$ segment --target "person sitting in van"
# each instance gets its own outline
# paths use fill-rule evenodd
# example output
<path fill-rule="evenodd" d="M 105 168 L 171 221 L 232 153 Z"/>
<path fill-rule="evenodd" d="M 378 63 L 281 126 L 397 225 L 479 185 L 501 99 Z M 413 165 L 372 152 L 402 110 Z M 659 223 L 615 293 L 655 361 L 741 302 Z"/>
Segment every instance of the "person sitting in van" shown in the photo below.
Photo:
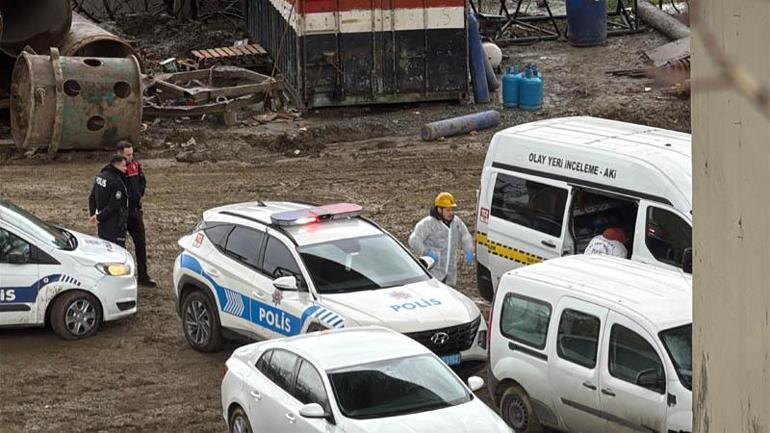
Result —
<path fill-rule="evenodd" d="M 628 252 L 626 246 L 627 238 L 623 229 L 618 227 L 611 227 L 605 229 L 602 234 L 595 236 L 590 242 L 586 248 L 584 254 L 602 254 L 624 258 L 628 258 Z"/>
<path fill-rule="evenodd" d="M 465 224 L 453 213 L 457 205 L 453 195 L 447 192 L 441 192 L 435 199 L 429 215 L 417 223 L 408 240 L 409 246 L 418 256 L 430 256 L 436 264 L 429 270 L 435 278 L 451 286 L 455 286 L 457 271 L 457 256 L 455 251 L 461 247 L 465 250 L 465 261 L 469 266 L 473 264 L 474 255 L 472 238 Z"/>

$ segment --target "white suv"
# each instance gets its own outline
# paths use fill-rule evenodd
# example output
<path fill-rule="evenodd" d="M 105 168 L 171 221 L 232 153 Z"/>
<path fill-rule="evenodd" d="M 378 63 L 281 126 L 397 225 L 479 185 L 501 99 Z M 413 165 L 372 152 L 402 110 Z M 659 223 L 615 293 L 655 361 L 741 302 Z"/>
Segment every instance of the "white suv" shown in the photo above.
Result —
<path fill-rule="evenodd" d="M 311 331 L 365 325 L 381 325 L 412 337 L 436 353 L 449 365 L 471 371 L 481 367 L 486 360 L 486 323 L 481 320 L 479 309 L 469 298 L 431 277 L 428 270 L 433 263 L 430 258 L 417 259 L 396 239 L 372 222 L 360 216 L 362 207 L 351 204 L 338 204 L 319 207 L 299 203 L 258 201 L 224 206 L 204 212 L 204 219 L 191 234 L 180 239 L 179 244 L 184 250 L 177 258 L 174 269 L 175 297 L 187 341 L 198 351 L 214 351 L 220 347 L 224 331 L 259 339 L 289 336 Z"/>

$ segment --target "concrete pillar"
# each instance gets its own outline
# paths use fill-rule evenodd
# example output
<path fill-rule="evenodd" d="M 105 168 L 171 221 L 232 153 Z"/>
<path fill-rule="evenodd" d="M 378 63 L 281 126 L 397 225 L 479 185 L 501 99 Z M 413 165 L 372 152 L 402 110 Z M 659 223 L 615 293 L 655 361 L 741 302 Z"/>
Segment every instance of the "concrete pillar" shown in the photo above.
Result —
<path fill-rule="evenodd" d="M 694 218 L 694 326 L 693 330 L 694 432 L 750 433 L 770 432 L 770 120 L 757 109 L 753 101 L 732 88 L 717 88 L 698 79 L 711 79 L 718 75 L 718 69 L 695 34 L 693 40 L 693 94 L 692 98 Z M 705 26 L 718 40 L 723 50 L 765 86 L 770 86 L 770 2 L 751 0 L 698 0 Z"/>

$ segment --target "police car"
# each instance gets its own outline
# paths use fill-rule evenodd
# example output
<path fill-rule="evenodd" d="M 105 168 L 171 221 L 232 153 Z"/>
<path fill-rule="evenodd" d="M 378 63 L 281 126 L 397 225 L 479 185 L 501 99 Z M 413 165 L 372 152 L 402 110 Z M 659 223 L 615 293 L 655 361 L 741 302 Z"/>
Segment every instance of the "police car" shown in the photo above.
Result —
<path fill-rule="evenodd" d="M 115 320 L 135 314 L 137 307 L 137 290 L 133 259 L 125 249 L 106 241 L 49 224 L 0 197 L 0 327 L 50 326 L 56 334 L 65 339 L 72 340 L 91 336 L 97 332 L 102 322 Z"/>
<path fill-rule="evenodd" d="M 361 206 L 345 203 L 316 207 L 302 203 L 257 201 L 220 207 L 204 212 L 203 221 L 188 235 L 178 241 L 184 251 L 177 257 L 174 268 L 175 296 L 186 339 L 193 348 L 205 352 L 218 350 L 225 334 L 234 333 L 257 339 L 290 336 L 312 331 L 366 325 L 381 325 L 412 337 L 441 357 L 447 364 L 471 370 L 482 365 L 486 359 L 486 323 L 481 319 L 479 309 L 469 298 L 433 278 L 428 271 L 434 261 L 427 257 L 417 259 L 391 235 L 361 215 Z"/>

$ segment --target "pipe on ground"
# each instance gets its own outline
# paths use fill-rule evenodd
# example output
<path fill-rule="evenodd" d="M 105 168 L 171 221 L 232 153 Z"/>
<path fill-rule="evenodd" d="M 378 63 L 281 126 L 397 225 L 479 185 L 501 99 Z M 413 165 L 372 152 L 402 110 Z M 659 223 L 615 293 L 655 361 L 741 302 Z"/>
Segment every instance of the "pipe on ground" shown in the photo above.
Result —
<path fill-rule="evenodd" d="M 421 129 L 421 139 L 424 141 L 432 141 L 443 137 L 447 137 L 470 132 L 476 130 L 480 130 L 494 127 L 500 123 L 500 113 L 494 110 L 481 112 L 462 116 L 438 121 L 426 124 Z"/>
<path fill-rule="evenodd" d="M 690 31 L 689 27 L 682 23 L 672 16 L 664 11 L 656 7 L 651 3 L 644 1 L 640 1 L 637 6 L 639 16 L 643 21 L 670 38 L 676 40 L 690 36 Z"/>

